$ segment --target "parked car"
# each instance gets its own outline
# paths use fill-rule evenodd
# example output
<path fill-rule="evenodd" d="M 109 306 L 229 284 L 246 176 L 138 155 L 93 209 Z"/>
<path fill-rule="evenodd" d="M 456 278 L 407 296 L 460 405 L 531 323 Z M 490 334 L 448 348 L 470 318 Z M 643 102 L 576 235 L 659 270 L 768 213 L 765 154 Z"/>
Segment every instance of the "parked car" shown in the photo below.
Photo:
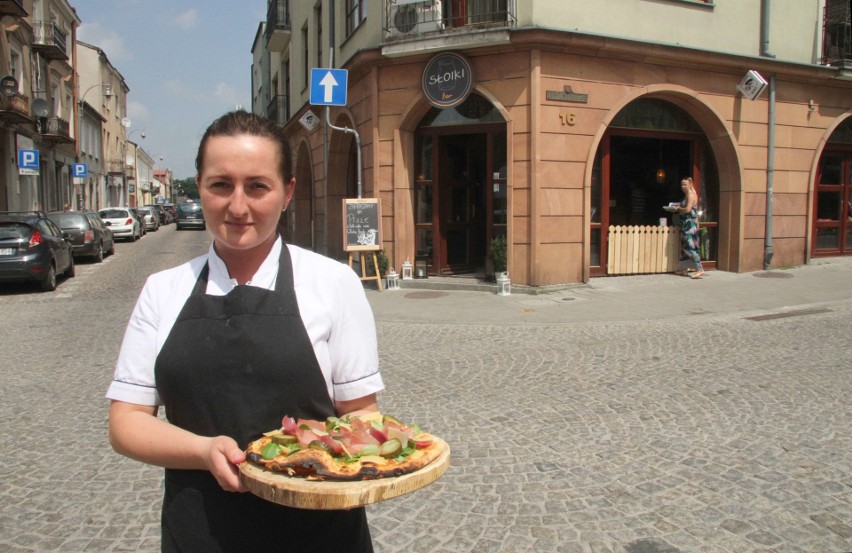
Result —
<path fill-rule="evenodd" d="M 144 219 L 144 215 L 140 211 L 141 208 L 133 208 L 129 208 L 129 210 L 137 220 L 140 224 L 141 236 L 145 236 L 147 233 L 147 228 Z"/>
<path fill-rule="evenodd" d="M 166 203 L 168 204 L 163 204 L 163 208 L 167 213 L 169 217 L 169 222 L 171 223 L 176 221 L 177 217 L 176 209 L 175 205 Z"/>
<path fill-rule="evenodd" d="M 120 207 L 107 207 L 98 212 L 100 216 L 113 233 L 116 238 L 124 238 L 135 242 L 141 235 L 141 225 L 128 208 Z"/>
<path fill-rule="evenodd" d="M 142 207 L 137 209 L 143 218 L 143 222 L 147 230 L 157 231 L 160 227 L 158 214 L 155 211 L 155 210 L 149 207 Z"/>
<path fill-rule="evenodd" d="M 154 209 L 157 214 L 158 214 L 160 227 L 168 224 L 168 216 L 165 210 L 162 205 L 158 204 L 147 204 L 144 207 L 150 208 Z"/>
<path fill-rule="evenodd" d="M 176 230 L 181 230 L 187 228 L 195 228 L 206 229 L 206 224 L 200 203 L 192 202 L 185 202 L 178 204 L 177 209 Z"/>
<path fill-rule="evenodd" d="M 47 213 L 48 218 L 56 224 L 70 239 L 75 257 L 93 257 L 97 263 L 103 261 L 105 255 L 110 255 L 114 253 L 114 237 L 112 232 L 105 224 L 98 214 L 90 211 L 74 211 L 68 212 L 63 211 Z"/>
<path fill-rule="evenodd" d="M 69 278 L 75 276 L 75 268 L 71 242 L 69 238 L 63 235 L 62 230 L 42 212 L 0 212 L 0 281 L 24 281 L 31 280 L 39 283 L 44 291 L 54 291 L 57 285 L 57 275 L 62 274 Z"/>

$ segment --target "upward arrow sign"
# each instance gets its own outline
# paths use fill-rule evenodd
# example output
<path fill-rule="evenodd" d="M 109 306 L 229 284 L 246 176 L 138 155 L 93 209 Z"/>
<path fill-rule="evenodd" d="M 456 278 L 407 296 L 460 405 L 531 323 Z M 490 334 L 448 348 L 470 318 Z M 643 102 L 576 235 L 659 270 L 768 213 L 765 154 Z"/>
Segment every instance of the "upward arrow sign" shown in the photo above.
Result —
<path fill-rule="evenodd" d="M 335 80 L 331 72 L 328 72 L 319 83 L 324 88 L 323 97 L 325 103 L 331 103 L 333 98 L 333 93 L 334 87 L 338 86 L 339 83 Z"/>
<path fill-rule="evenodd" d="M 345 106 L 348 86 L 348 74 L 347 70 L 341 69 L 319 68 L 311 68 L 310 89 L 310 101 L 311 105 L 326 105 Z"/>

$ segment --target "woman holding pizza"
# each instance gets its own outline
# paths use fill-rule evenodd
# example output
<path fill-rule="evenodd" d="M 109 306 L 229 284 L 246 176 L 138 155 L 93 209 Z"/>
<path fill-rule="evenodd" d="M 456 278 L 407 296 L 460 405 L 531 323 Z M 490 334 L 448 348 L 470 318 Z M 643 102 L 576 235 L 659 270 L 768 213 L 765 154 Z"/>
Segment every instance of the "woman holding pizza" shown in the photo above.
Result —
<path fill-rule="evenodd" d="M 201 141 L 196 160 L 197 178 L 203 213 L 214 240 L 207 254 L 148 278 L 131 316 L 107 396 L 110 400 L 109 439 L 116 452 L 165 469 L 165 491 L 162 513 L 162 551 L 229 551 L 373 551 L 364 508 L 341 511 L 309 511 L 280 506 L 245 492 L 237 477 L 247 443 L 281 424 L 282 416 L 324 420 L 327 416 L 378 410 L 376 393 L 384 388 L 379 371 L 374 319 L 358 277 L 344 264 L 284 243 L 276 231 L 279 218 L 292 199 L 295 184 L 287 139 L 282 129 L 268 120 L 239 110 L 222 116 L 208 128 Z M 167 421 L 157 417 L 159 407 L 164 405 Z"/>

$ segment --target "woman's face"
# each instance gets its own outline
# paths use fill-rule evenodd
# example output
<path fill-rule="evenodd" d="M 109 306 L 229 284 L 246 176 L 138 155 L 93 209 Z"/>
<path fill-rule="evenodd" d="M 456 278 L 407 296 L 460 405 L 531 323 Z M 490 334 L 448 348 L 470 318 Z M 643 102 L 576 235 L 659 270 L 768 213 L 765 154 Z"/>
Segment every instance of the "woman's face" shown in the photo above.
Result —
<path fill-rule="evenodd" d="M 682 191 L 687 192 L 689 189 L 690 188 L 689 183 L 687 180 L 682 180 L 680 184 Z"/>
<path fill-rule="evenodd" d="M 279 147 L 272 139 L 242 134 L 234 136 L 216 136 L 209 138 L 205 146 L 203 165 L 197 177 L 200 197 L 206 222 L 213 235 L 220 254 L 245 251 L 272 244 L 277 236 L 277 226 L 281 213 L 288 205 L 292 197 L 294 186 L 294 178 L 286 184 L 279 172 Z"/>

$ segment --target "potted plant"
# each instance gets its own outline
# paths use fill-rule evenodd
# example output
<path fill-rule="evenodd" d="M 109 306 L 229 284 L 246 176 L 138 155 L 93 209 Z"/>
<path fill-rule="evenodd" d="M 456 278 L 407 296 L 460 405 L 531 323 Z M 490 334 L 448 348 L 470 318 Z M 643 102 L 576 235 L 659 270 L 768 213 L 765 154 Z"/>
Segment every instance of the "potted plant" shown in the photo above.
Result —
<path fill-rule="evenodd" d="M 491 240 L 489 255 L 491 259 L 496 280 L 501 274 L 505 274 L 507 270 L 507 244 L 505 236 L 496 236 Z"/>
<path fill-rule="evenodd" d="M 389 260 L 384 253 L 382 249 L 375 252 L 378 262 L 381 276 L 387 273 L 389 266 Z M 368 273 L 376 274 L 373 262 L 372 252 L 363 252 L 362 256 L 365 260 Z"/>

